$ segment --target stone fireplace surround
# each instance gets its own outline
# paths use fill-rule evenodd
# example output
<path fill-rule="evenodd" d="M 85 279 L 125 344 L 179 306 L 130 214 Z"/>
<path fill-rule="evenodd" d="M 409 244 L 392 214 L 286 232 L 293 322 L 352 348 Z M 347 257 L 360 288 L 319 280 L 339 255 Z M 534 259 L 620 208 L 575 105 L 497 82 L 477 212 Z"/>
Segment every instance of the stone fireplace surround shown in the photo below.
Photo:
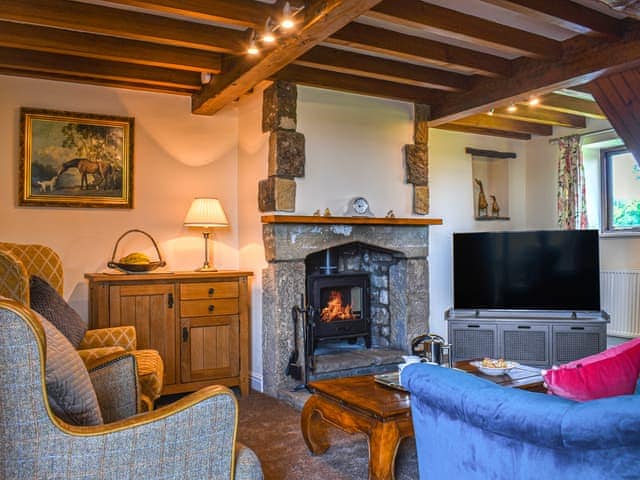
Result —
<path fill-rule="evenodd" d="M 440 219 L 408 218 L 404 219 L 390 218 L 293 216 L 268 215 L 262 217 L 265 254 L 268 265 L 263 271 L 263 388 L 268 395 L 278 396 L 278 392 L 295 388 L 300 382 L 286 376 L 285 372 L 289 357 L 294 348 L 294 336 L 291 311 L 293 306 L 299 304 L 301 295 L 305 293 L 306 268 L 305 261 L 309 255 L 330 248 L 354 244 L 367 254 L 385 250 L 394 260 L 384 257 L 389 267 L 388 279 L 388 321 L 372 318 L 372 325 L 385 333 L 373 347 L 388 347 L 409 353 L 411 339 L 428 331 L 428 225 L 441 224 Z M 303 365 L 303 355 L 300 344 L 299 364 Z M 346 262 L 344 258 L 341 262 L 343 270 Z M 299 331 L 297 338 L 302 338 Z"/>

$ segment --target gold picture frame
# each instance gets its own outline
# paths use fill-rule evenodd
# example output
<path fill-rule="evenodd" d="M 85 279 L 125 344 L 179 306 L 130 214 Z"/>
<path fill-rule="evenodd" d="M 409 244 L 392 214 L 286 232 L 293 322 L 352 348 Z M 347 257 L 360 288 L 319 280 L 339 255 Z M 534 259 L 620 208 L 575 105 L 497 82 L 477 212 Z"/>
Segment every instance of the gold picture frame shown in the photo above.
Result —
<path fill-rule="evenodd" d="M 133 208 L 133 154 L 134 118 L 27 108 L 20 108 L 20 131 L 19 206 L 46 206 L 92 208 L 98 207 L 113 208 Z"/>

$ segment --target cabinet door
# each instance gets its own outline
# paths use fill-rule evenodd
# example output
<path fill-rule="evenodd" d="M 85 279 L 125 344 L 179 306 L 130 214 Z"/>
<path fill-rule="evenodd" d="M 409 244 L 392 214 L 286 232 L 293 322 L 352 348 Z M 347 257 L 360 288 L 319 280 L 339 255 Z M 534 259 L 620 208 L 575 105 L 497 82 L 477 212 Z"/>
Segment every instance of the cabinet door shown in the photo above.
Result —
<path fill-rule="evenodd" d="M 552 327 L 553 337 L 553 364 L 557 365 L 570 362 L 584 357 L 598 353 L 606 349 L 606 326 L 602 325 L 555 325 Z"/>
<path fill-rule="evenodd" d="M 222 315 L 217 316 L 181 318 L 181 382 L 191 382 L 238 376 L 239 372 L 239 315 Z"/>
<path fill-rule="evenodd" d="M 503 348 L 499 353 L 500 357 L 510 361 L 515 361 L 529 366 L 550 367 L 551 360 L 549 328 L 547 325 L 523 324 L 498 325 L 499 345 Z"/>
<path fill-rule="evenodd" d="M 453 361 L 470 360 L 486 357 L 496 358 L 498 350 L 497 346 L 497 328 L 495 324 L 488 324 L 469 322 L 450 322 L 449 329 L 449 337 L 452 348 Z"/>
<path fill-rule="evenodd" d="M 164 385 L 170 385 L 176 383 L 176 340 L 175 331 L 176 327 L 174 301 L 175 303 L 175 287 L 170 284 L 129 284 L 110 286 L 110 326 L 133 325 L 136 329 L 138 349 L 155 349 L 160 353 L 165 366 Z"/>

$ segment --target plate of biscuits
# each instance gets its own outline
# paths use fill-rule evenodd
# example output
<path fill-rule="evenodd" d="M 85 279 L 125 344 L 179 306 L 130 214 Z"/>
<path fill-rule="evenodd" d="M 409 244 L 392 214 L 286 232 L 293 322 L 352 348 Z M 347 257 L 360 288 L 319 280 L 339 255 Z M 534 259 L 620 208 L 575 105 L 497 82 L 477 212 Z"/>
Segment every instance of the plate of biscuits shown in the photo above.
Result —
<path fill-rule="evenodd" d="M 484 374 L 493 376 L 502 375 L 506 374 L 512 369 L 519 366 L 518 362 L 508 361 L 501 358 L 497 359 L 492 359 L 488 357 L 484 357 L 482 361 L 474 361 L 470 362 L 471 365 L 477 368 Z"/>

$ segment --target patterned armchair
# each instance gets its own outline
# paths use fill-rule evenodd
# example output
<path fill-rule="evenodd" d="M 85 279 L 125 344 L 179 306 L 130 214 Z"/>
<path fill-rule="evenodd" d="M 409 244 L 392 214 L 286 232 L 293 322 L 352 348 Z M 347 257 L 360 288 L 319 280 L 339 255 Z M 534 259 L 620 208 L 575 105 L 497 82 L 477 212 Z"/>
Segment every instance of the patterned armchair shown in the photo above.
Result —
<path fill-rule="evenodd" d="M 236 443 L 237 419 L 237 404 L 234 394 L 224 386 L 207 387 L 168 406 L 108 424 L 84 427 L 69 425 L 53 414 L 46 394 L 45 373 L 46 349 L 42 325 L 31 310 L 12 300 L 0 299 L 0 416 L 0 478 L 22 479 L 45 478 L 192 479 L 214 479 L 259 480 L 263 478 L 259 461 L 251 450 Z"/>
<path fill-rule="evenodd" d="M 29 283 L 31 275 L 36 275 L 45 280 L 62 296 L 64 279 L 61 259 L 55 251 L 45 245 L 5 243 L 0 242 L 0 295 L 16 300 L 26 306 L 30 306 L 30 296 Z M 136 359 L 141 392 L 141 399 L 147 410 L 152 410 L 154 401 L 160 396 L 163 385 L 164 366 L 158 352 L 153 350 L 136 350 L 136 330 L 131 325 L 111 328 L 88 330 L 81 342 L 78 351 L 85 364 L 114 353 L 125 351 L 131 351 Z"/>

